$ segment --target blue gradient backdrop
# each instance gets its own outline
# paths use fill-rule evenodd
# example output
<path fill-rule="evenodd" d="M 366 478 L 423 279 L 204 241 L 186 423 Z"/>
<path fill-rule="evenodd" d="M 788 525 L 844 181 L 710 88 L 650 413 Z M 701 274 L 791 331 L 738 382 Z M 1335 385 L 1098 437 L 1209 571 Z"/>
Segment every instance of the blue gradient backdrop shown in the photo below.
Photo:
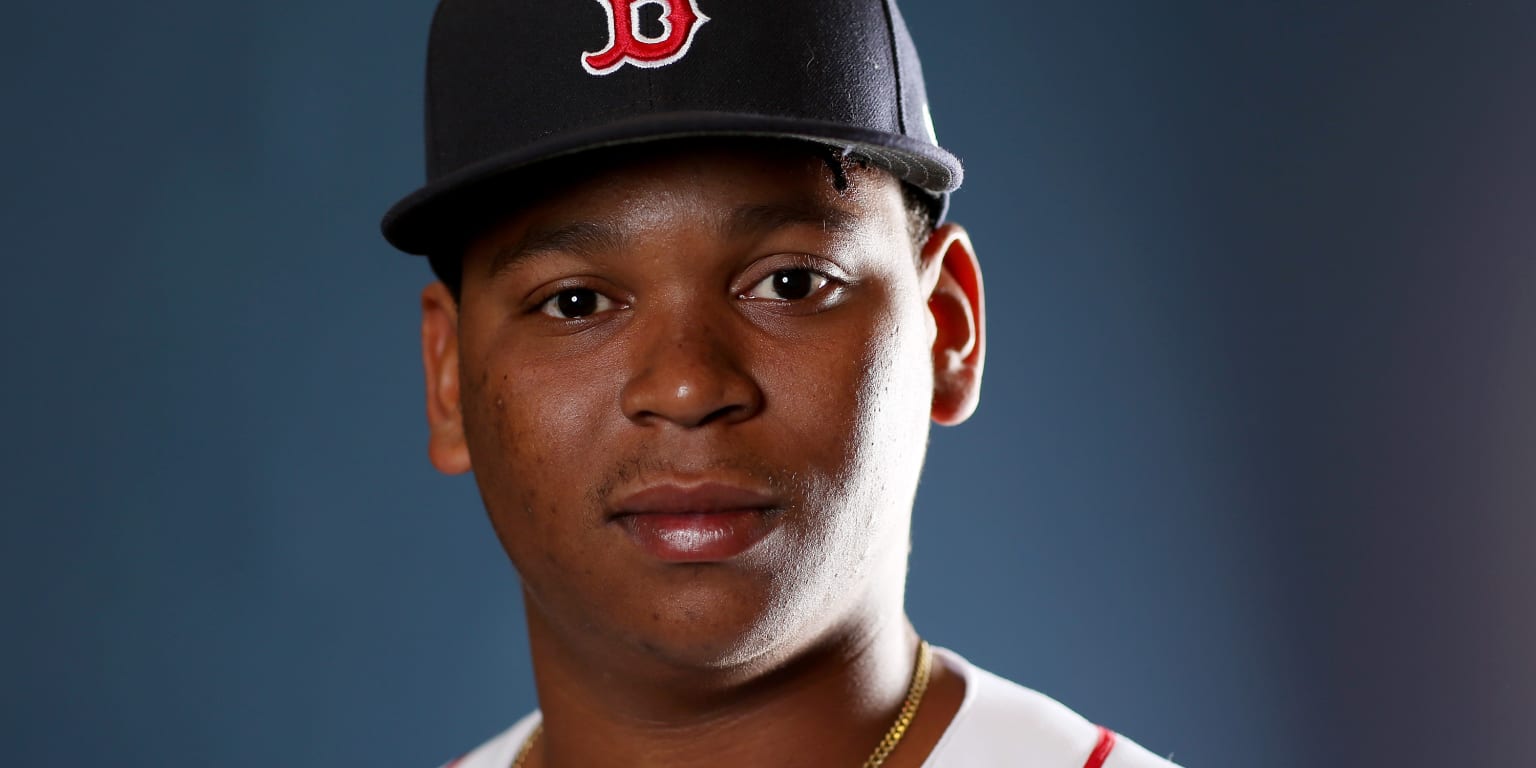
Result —
<path fill-rule="evenodd" d="M 1528 765 L 1527 731 L 1536 698 L 1536 147 L 1536 10 L 1524 3 L 996 2 L 908 0 L 905 10 L 925 58 L 941 138 L 969 163 L 954 217 L 970 226 L 987 268 L 992 344 L 982 409 L 969 425 L 936 433 L 917 514 L 909 609 L 925 634 L 1195 767 Z M 414 308 L 426 265 L 391 251 L 375 233 L 381 211 L 420 180 L 420 92 L 429 1 L 52 3 L 8 2 L 0 26 L 4 332 L 0 672 L 0 765 L 82 766 L 432 766 L 497 731 L 533 704 L 515 579 L 486 526 L 470 479 L 437 477 L 426 462 Z"/>

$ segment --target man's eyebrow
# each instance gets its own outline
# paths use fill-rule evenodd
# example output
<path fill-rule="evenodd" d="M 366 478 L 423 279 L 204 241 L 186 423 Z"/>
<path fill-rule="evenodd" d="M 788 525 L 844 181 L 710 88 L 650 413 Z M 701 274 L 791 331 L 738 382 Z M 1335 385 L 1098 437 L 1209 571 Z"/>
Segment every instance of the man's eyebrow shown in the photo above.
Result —
<path fill-rule="evenodd" d="M 601 254 L 622 251 L 626 245 L 626 238 L 617 230 L 602 224 L 580 221 L 545 230 L 531 229 L 519 242 L 499 247 L 492 256 L 489 273 L 493 278 L 521 263 L 540 256 L 558 253 L 571 253 L 592 257 Z"/>
<path fill-rule="evenodd" d="M 729 238 L 759 236 L 787 227 L 808 225 L 817 227 L 829 233 L 846 234 L 854 229 L 856 217 L 851 213 L 843 209 L 818 203 L 807 203 L 781 204 L 777 203 L 745 205 L 736 208 L 728 218 L 722 222 L 722 234 Z"/>

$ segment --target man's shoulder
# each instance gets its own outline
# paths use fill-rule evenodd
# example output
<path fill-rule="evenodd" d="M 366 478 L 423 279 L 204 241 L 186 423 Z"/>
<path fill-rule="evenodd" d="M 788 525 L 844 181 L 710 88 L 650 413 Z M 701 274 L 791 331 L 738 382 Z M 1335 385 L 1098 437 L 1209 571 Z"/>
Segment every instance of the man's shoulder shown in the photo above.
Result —
<path fill-rule="evenodd" d="M 981 669 L 952 651 L 936 647 L 934 652 L 962 676 L 967 686 L 962 705 L 922 768 L 1013 768 L 1026 758 L 1029 765 L 1056 768 L 1172 768 L 1174 764 L 1151 753 L 1124 736 L 1102 729 L 1051 697 Z M 540 721 L 540 713 L 534 712 L 472 751 L 447 764 L 444 768 L 504 768 L 512 764 L 518 750 Z"/>
<path fill-rule="evenodd" d="M 963 704 L 923 768 L 983 768 L 1019 765 L 1018 760 L 1028 758 L 1029 764 L 1044 766 L 1119 768 L 1168 768 L 1173 763 L 1156 756 L 1129 739 L 1090 722 L 1057 700 L 977 667 L 950 650 L 935 649 L 967 682 Z"/>

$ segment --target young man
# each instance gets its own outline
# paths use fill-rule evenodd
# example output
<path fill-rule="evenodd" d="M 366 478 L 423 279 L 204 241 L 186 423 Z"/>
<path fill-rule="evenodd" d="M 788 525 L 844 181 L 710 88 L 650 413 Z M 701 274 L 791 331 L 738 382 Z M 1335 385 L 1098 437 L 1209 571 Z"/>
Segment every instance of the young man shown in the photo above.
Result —
<path fill-rule="evenodd" d="M 454 763 L 462 768 L 648 766 L 1050 766 L 1130 768 L 1168 764 L 1041 695 L 991 675 L 921 641 L 902 608 L 910 519 L 930 421 L 950 425 L 967 419 L 977 402 L 985 348 L 981 271 L 964 229 L 942 221 L 948 194 L 960 185 L 960 163 L 935 143 L 916 54 L 895 4 L 880 0 L 444 0 L 432 25 L 427 98 L 429 183 L 387 214 L 384 233 L 400 249 L 429 256 L 440 279 L 422 293 L 431 461 L 445 473 L 473 471 L 495 531 L 522 578 L 540 710 Z"/>

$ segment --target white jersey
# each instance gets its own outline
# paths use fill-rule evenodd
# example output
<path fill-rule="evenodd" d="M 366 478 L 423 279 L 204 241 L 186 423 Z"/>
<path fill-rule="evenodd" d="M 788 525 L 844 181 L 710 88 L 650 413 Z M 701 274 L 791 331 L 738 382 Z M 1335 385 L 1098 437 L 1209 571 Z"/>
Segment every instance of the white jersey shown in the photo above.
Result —
<path fill-rule="evenodd" d="M 982 670 L 951 651 L 935 647 L 933 652 L 960 673 L 965 683 L 965 695 L 959 709 L 922 768 L 1014 768 L 1025 765 L 1041 768 L 1173 768 L 1172 764 L 1127 739 L 1095 725 L 1049 697 Z M 540 720 L 536 711 L 475 750 L 448 764 L 445 768 L 509 768 L 520 747 Z"/>

